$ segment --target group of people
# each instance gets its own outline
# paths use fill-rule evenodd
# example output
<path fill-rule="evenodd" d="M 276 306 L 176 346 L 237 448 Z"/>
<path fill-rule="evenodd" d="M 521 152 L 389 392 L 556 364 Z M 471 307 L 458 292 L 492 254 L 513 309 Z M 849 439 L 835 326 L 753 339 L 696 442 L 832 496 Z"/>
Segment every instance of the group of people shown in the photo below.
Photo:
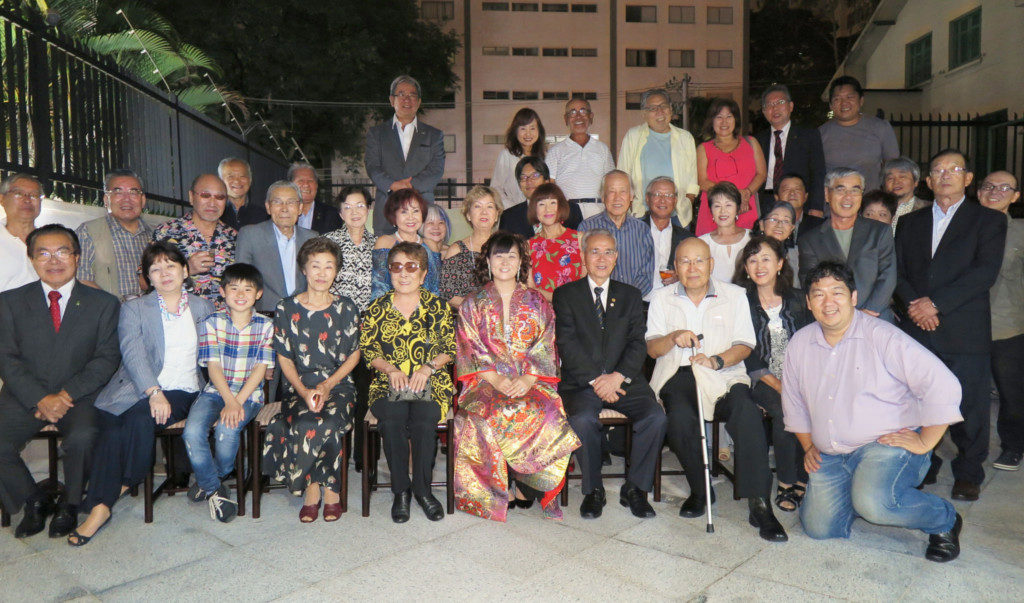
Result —
<path fill-rule="evenodd" d="M 212 518 L 229 522 L 238 512 L 224 484 L 234 472 L 241 431 L 261 410 L 266 379 L 283 402 L 263 441 L 262 470 L 302 498 L 299 521 L 338 520 L 344 437 L 370 411 L 378 423 L 393 484 L 392 520 L 409 521 L 412 498 L 436 522 L 445 512 L 430 490 L 439 422 L 454 415 L 454 486 L 458 509 L 503 522 L 509 509 L 539 504 L 545 517 L 561 518 L 558 500 L 572 452 L 583 475 L 581 517 L 598 518 L 607 502 L 600 471 L 607 442 L 599 416 L 605 408 L 626 415 L 632 435 L 619 502 L 640 518 L 656 515 L 648 499 L 664 444 L 677 455 L 690 488 L 679 515 L 701 517 L 716 497 L 704 480 L 701 416 L 722 421 L 735 449 L 735 494 L 748 500 L 750 524 L 769 542 L 789 538 L 772 509 L 799 513 L 805 532 L 815 538 L 848 537 L 854 517 L 929 533 L 927 558 L 945 562 L 958 556 L 961 518 L 949 501 L 917 488 L 933 482 L 942 460 L 932 452 L 948 429 L 955 446 L 953 499 L 977 500 L 988 451 L 990 374 L 1000 391 L 998 469 L 1019 469 L 1024 448 L 1024 382 L 1018 367 L 1024 344 L 1024 230 L 1007 212 L 1020 195 L 1017 179 L 1006 171 L 988 174 L 977 188 L 978 203 L 966 196 L 974 176 L 965 154 L 950 148 L 932 157 L 925 180 L 934 202 L 916 198 L 921 168 L 899 154 L 888 123 L 859 113 L 864 93 L 854 78 L 837 78 L 831 89 L 834 118 L 817 130 L 791 125 L 792 102 L 784 86 L 771 86 L 761 100 L 771 131 L 744 137 L 740 108 L 728 99 L 712 102 L 701 146 L 673 124 L 669 94 L 655 89 L 642 97 L 646 122 L 626 133 L 616 167 L 608 147 L 588 133 L 594 114 L 584 98 L 566 103 L 567 138 L 546 150 L 544 127 L 530 108 L 516 113 L 491 185 L 470 188 L 461 209 L 471 234 L 449 245 L 450 217 L 430 201 L 444 165 L 440 132 L 418 121 L 420 84 L 403 75 L 390 88 L 395 117 L 367 133 L 366 166 L 377 192 L 347 186 L 336 197 L 337 208 L 319 201 L 315 169 L 299 162 L 268 189 L 262 206 L 248 197 L 252 174 L 246 162 L 230 157 L 191 184 L 188 213 L 153 229 L 141 218 L 146 199 L 141 178 L 125 169 L 105 177 L 106 216 L 71 230 L 59 225 L 34 226 L 43 189 L 33 177 L 16 173 L 0 185 L 7 222 L 0 235 L 6 258 L 0 279 L 0 502 L 10 513 L 25 509 L 16 536 L 38 534 L 51 514 L 50 534 L 83 546 L 110 520 L 112 508 L 152 467 L 155 429 L 184 420 L 185 449 L 194 477 L 187 498 L 207 502 Z M 63 434 L 65 489 L 57 502 L 36 485 L 19 454 L 27 441 L 48 422 Z M 768 452 L 775 447 L 775 492 Z"/>

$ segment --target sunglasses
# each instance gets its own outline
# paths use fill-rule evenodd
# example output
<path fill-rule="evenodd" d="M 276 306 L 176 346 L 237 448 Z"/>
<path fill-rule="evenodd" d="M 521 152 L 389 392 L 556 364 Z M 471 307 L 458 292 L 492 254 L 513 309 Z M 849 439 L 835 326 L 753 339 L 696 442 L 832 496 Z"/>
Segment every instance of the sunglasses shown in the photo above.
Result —
<path fill-rule="evenodd" d="M 417 262 L 409 261 L 404 263 L 396 262 L 389 263 L 389 269 L 391 273 L 399 274 L 403 269 L 408 273 L 414 273 L 420 270 L 420 264 Z"/>
<path fill-rule="evenodd" d="M 207 191 L 197 192 L 193 191 L 195 195 L 204 200 L 212 198 L 218 201 L 223 201 L 227 198 L 227 194 L 213 193 Z"/>

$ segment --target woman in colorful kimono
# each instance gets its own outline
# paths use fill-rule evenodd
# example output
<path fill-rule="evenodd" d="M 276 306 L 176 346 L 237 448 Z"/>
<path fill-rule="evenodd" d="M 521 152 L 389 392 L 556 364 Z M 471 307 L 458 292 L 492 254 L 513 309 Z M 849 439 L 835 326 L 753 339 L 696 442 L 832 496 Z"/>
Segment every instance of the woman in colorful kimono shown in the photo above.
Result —
<path fill-rule="evenodd" d="M 537 291 L 526 287 L 530 258 L 523 238 L 504 231 L 493 234 L 483 246 L 477 261 L 478 279 L 486 284 L 460 306 L 457 333 L 457 373 L 463 385 L 455 418 L 455 494 L 458 508 L 474 515 L 505 522 L 508 505 L 509 478 L 505 465 L 511 468 L 519 490 L 529 498 L 539 498 L 545 517 L 560 519 L 562 515 L 556 496 L 563 486 L 570 453 L 581 445 L 568 423 L 557 390 L 559 364 L 556 350 L 554 312 L 549 302 Z"/>

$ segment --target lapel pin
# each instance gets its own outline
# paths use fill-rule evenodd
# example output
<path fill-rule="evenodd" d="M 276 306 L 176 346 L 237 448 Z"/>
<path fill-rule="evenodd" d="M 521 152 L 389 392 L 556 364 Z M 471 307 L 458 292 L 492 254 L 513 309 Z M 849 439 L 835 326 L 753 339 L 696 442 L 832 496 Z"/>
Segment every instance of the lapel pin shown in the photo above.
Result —
<path fill-rule="evenodd" d="M 609 304 L 609 308 L 614 307 L 615 303 L 615 298 L 611 298 Z"/>

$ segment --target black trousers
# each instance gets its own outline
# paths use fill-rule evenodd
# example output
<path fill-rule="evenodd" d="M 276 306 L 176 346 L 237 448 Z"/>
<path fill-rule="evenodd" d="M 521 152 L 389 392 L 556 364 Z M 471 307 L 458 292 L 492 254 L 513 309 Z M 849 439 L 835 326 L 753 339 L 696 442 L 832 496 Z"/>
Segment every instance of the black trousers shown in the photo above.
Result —
<path fill-rule="evenodd" d="M 627 481 L 644 491 L 652 490 L 657 456 L 661 450 L 666 428 L 666 414 L 657 402 L 651 389 L 646 384 L 630 387 L 626 394 L 613 404 L 608 404 L 599 398 L 592 388 L 564 392 L 560 392 L 569 423 L 583 444 L 575 453 L 582 475 L 582 490 L 585 495 L 602 486 L 601 470 L 602 466 L 601 451 L 603 437 L 598 413 L 604 408 L 613 409 L 628 417 L 632 422 L 633 431 L 627 476 Z"/>
<path fill-rule="evenodd" d="M 412 473 L 411 486 L 414 494 L 423 496 L 429 493 L 436 447 L 436 428 L 441 418 L 439 405 L 432 400 L 400 401 L 377 400 L 372 406 L 372 411 L 378 422 L 378 428 L 382 434 L 384 451 L 391 476 L 392 492 L 396 494 L 403 492 L 410 488 L 409 445 L 411 441 L 412 463 Z"/>
<path fill-rule="evenodd" d="M 751 390 L 751 395 L 756 405 L 763 409 L 771 420 L 772 438 L 775 450 L 776 470 L 779 482 L 792 485 L 796 482 L 806 483 L 808 478 L 807 472 L 804 468 L 802 449 L 794 434 L 785 430 L 783 412 L 781 404 L 781 395 L 776 390 L 762 382 L 758 382 Z"/>
<path fill-rule="evenodd" d="M 95 443 L 88 487 L 83 508 L 87 512 L 100 503 L 112 509 L 120 494 L 122 486 L 132 487 L 143 482 L 154 461 L 154 446 L 156 423 L 150 413 L 149 398 L 143 398 L 119 416 L 97 409 L 98 436 Z M 189 409 L 199 393 L 173 390 L 163 392 L 171 406 L 171 414 L 165 425 L 172 425 L 188 417 Z"/>
<path fill-rule="evenodd" d="M 352 412 L 353 425 L 357 426 L 354 430 L 353 459 L 356 467 L 362 467 L 363 431 L 361 427 L 369 407 L 368 405 L 369 387 L 374 373 L 361 361 L 356 364 L 352 372 L 353 379 L 356 390 L 356 397 Z"/>
<path fill-rule="evenodd" d="M 735 447 L 736 493 L 740 498 L 769 497 L 772 480 L 768 462 L 767 447 L 762 414 L 755 404 L 746 385 L 737 384 L 716 404 L 714 418 L 726 421 L 726 431 L 733 437 Z M 692 493 L 704 493 L 704 484 L 700 434 L 704 427 L 699 421 L 696 385 L 691 367 L 682 367 L 661 389 L 660 396 L 664 404 L 668 421 L 666 440 L 682 465 Z"/>
<path fill-rule="evenodd" d="M 950 465 L 955 479 L 975 484 L 982 484 L 985 474 L 983 466 L 988 454 L 990 433 L 990 416 L 991 410 L 990 391 L 991 377 L 990 354 L 943 354 L 936 354 L 955 375 L 961 384 L 962 396 L 960 411 L 965 420 L 950 426 L 949 431 L 952 440 L 959 452 Z"/>
<path fill-rule="evenodd" d="M 27 444 L 47 422 L 33 417 L 34 409 L 27 410 L 12 399 L 8 399 L 0 405 L 0 500 L 8 513 L 14 514 L 20 511 L 26 500 L 42 494 L 20 454 Z M 88 468 L 91 462 L 92 446 L 97 433 L 95 408 L 90 404 L 76 404 L 55 424 L 64 436 L 61 444 L 66 503 L 77 506 L 81 503 Z"/>
<path fill-rule="evenodd" d="M 997 420 L 997 431 L 1002 449 L 1009 452 L 1024 453 L 1024 334 L 1010 338 L 993 341 L 991 363 L 993 375 L 999 394 L 1000 403 Z"/>

